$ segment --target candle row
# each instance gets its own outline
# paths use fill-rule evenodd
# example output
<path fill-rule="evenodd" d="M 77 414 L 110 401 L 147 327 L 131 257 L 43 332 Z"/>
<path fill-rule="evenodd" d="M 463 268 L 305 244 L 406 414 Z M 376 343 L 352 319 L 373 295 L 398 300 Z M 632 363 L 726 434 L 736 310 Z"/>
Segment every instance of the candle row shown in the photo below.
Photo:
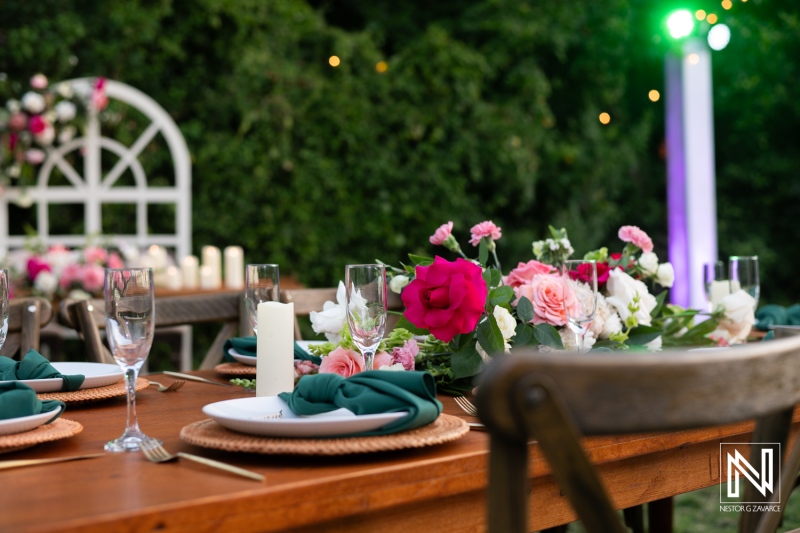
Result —
<path fill-rule="evenodd" d="M 224 287 L 230 289 L 244 289 L 244 258 L 243 249 L 238 246 L 227 246 L 222 253 L 219 248 L 212 246 L 204 246 L 201 251 L 202 262 L 197 256 L 190 255 L 181 260 L 179 267 L 168 264 L 168 256 L 165 247 L 154 245 L 149 248 L 146 256 L 142 258 L 141 266 L 154 268 L 156 285 L 172 290 L 191 289 L 215 290 L 223 287 L 223 256 L 224 258 Z"/>

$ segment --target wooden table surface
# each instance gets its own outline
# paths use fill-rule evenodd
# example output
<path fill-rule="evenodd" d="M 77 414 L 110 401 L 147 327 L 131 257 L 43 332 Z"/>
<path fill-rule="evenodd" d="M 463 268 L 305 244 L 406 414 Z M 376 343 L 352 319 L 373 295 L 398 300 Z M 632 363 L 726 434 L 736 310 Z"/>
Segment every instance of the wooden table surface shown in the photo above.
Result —
<path fill-rule="evenodd" d="M 148 435 L 162 439 L 168 451 L 184 451 L 217 459 L 267 475 L 263 484 L 184 460 L 163 464 L 149 463 L 141 453 L 107 454 L 100 458 L 0 471 L 0 500 L 3 504 L 0 532 L 53 531 L 108 532 L 138 531 L 201 532 L 339 531 L 356 532 L 464 532 L 485 530 L 485 488 L 487 480 L 488 433 L 473 431 L 458 441 L 429 448 L 336 457 L 317 457 L 232 453 L 199 448 L 184 443 L 178 436 L 182 426 L 205 418 L 201 406 L 216 401 L 252 395 L 240 389 L 190 382 L 177 392 L 159 393 L 152 387 L 139 393 L 137 405 L 140 427 Z M 725 427 L 673 433 L 592 438 L 585 440 L 590 456 L 597 463 L 618 507 L 623 508 L 719 483 L 719 442 L 746 442 L 753 424 L 745 423 Z M 81 406 L 69 406 L 63 417 L 83 423 L 85 430 L 77 436 L 2 455 L 0 460 L 58 457 L 102 452 L 104 442 L 120 436 L 125 423 L 125 402 L 123 397 Z M 536 530 L 576 519 L 551 477 L 537 447 L 532 444 L 529 470 L 534 483 L 530 504 L 531 523 Z M 443 398 L 445 412 L 468 419 L 448 396 Z M 173 378 L 160 375 L 150 377 L 168 385 Z M 198 371 L 199 375 L 219 379 L 213 371 Z"/>

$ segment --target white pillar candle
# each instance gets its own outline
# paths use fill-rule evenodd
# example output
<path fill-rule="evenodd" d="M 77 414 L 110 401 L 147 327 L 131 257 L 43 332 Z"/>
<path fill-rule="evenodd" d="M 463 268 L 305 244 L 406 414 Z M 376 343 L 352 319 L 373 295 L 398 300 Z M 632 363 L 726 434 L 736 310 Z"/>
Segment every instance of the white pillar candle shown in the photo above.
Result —
<path fill-rule="evenodd" d="M 177 267 L 171 265 L 167 267 L 164 276 L 164 285 L 167 289 L 174 290 L 180 290 L 182 287 L 182 281 L 181 274 Z"/>
<path fill-rule="evenodd" d="M 256 388 L 256 396 L 274 396 L 282 392 L 291 392 L 294 387 L 294 340 L 293 336 L 294 318 L 294 303 L 283 303 L 270 301 L 258 303 L 257 312 L 258 325 L 257 342 Z"/>
<path fill-rule="evenodd" d="M 727 280 L 722 280 L 718 281 L 714 281 L 711 283 L 710 292 L 712 311 L 720 303 L 722 299 L 730 293 L 730 282 Z"/>
<path fill-rule="evenodd" d="M 199 266 L 198 257 L 190 255 L 185 257 L 181 262 L 181 271 L 183 283 L 183 287 L 190 289 L 197 289 L 199 282 Z"/>
<path fill-rule="evenodd" d="M 199 269 L 199 285 L 200 289 L 207 290 L 213 290 L 218 288 L 215 275 L 213 269 L 206 265 L 202 265 Z"/>
<path fill-rule="evenodd" d="M 151 259 L 152 263 L 152 267 L 156 270 L 160 270 L 166 268 L 168 261 L 168 254 L 166 248 L 158 245 L 151 245 L 148 249 L 148 255 Z"/>
<path fill-rule="evenodd" d="M 202 265 L 204 266 L 208 266 L 211 270 L 214 281 L 214 285 L 207 288 L 211 289 L 219 289 L 222 285 L 222 279 L 221 275 L 222 265 L 221 253 L 218 247 L 212 246 L 204 246 L 201 251 Z"/>
<path fill-rule="evenodd" d="M 244 268 L 243 249 L 238 246 L 230 246 L 225 248 L 224 253 L 224 271 L 225 287 L 232 289 L 244 289 Z"/>

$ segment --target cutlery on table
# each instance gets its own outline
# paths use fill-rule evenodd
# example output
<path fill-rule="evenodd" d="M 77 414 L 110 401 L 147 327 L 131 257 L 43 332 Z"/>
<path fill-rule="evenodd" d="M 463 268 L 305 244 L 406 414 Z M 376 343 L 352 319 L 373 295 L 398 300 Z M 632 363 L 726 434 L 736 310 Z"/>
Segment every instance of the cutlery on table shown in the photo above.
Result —
<path fill-rule="evenodd" d="M 468 415 L 478 417 L 477 409 L 474 405 L 470 400 L 463 396 L 459 396 L 454 398 L 457 405 Z"/>
<path fill-rule="evenodd" d="M 169 371 L 163 371 L 162 373 L 169 376 L 181 378 L 185 379 L 209 384 L 230 387 L 234 387 L 229 383 L 227 383 L 209 380 L 201 377 L 192 375 Z"/>
<path fill-rule="evenodd" d="M 19 460 L 0 461 L 0 470 L 28 466 L 51 463 L 86 459 L 100 457 L 106 455 L 103 453 L 98 454 L 94 454 L 75 456 L 41 459 Z"/>
<path fill-rule="evenodd" d="M 180 379 L 173 381 L 170 385 L 166 386 L 158 382 L 154 381 L 148 381 L 149 385 L 154 385 L 158 387 L 158 392 L 168 392 L 175 391 L 181 388 L 185 384 L 185 380 Z"/>
<path fill-rule="evenodd" d="M 181 452 L 174 454 L 170 454 L 159 442 L 152 440 L 141 442 L 141 448 L 147 459 L 152 462 L 159 463 L 173 461 L 179 458 L 184 458 L 212 467 L 252 479 L 264 482 L 265 476 L 228 464 L 198 456 Z"/>

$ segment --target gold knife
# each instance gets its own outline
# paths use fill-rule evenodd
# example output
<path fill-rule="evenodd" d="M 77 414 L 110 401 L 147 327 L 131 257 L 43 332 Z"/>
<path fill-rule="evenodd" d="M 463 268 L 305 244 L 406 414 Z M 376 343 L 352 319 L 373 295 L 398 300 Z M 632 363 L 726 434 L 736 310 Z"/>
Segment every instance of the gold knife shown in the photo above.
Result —
<path fill-rule="evenodd" d="M 106 455 L 103 453 L 98 454 L 82 455 L 78 456 L 62 457 L 43 459 L 17 460 L 0 461 L 0 470 L 34 465 L 51 463 L 86 459 L 100 457 Z"/>
<path fill-rule="evenodd" d="M 166 375 L 200 382 L 209 384 L 222 386 L 233 387 L 233 385 L 229 383 L 219 382 L 210 380 L 197 376 L 175 372 L 169 371 L 164 371 L 162 373 Z"/>

